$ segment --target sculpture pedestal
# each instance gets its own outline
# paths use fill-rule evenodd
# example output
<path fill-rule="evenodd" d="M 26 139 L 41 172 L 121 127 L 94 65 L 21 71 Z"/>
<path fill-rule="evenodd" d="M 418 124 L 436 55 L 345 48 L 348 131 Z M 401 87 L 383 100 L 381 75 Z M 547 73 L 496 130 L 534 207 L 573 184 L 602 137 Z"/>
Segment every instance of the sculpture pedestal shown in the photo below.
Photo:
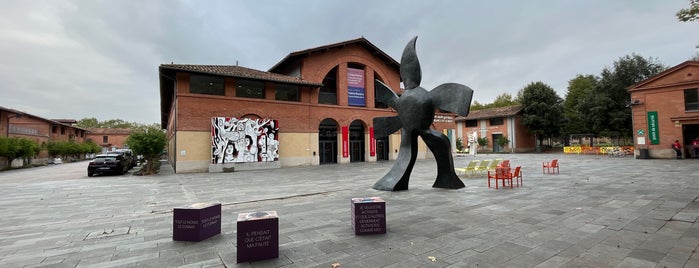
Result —
<path fill-rule="evenodd" d="M 273 258 L 277 258 L 279 254 L 279 249 L 278 245 L 279 237 L 279 225 L 277 211 L 264 211 L 262 212 L 243 213 L 238 214 L 237 223 L 237 263 L 261 260 Z"/>
<path fill-rule="evenodd" d="M 219 234 L 221 230 L 221 203 L 198 203 L 183 207 L 173 208 L 173 240 L 180 241 L 194 241 L 198 242 L 213 236 Z"/>
<path fill-rule="evenodd" d="M 352 228 L 356 235 L 375 234 L 386 234 L 386 222 L 385 201 L 378 197 L 371 197 L 369 198 L 353 198 L 351 201 L 351 218 Z"/>

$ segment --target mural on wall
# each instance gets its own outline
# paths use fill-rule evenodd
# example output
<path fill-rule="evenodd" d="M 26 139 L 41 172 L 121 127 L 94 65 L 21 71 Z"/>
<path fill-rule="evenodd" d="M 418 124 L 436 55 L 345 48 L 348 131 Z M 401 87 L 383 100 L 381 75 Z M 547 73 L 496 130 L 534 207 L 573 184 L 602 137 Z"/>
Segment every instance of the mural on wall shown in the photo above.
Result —
<path fill-rule="evenodd" d="M 266 162 L 277 161 L 279 157 L 278 124 L 277 120 L 267 119 L 257 119 L 226 117 L 212 117 L 212 163 L 217 164 L 243 162 Z"/>

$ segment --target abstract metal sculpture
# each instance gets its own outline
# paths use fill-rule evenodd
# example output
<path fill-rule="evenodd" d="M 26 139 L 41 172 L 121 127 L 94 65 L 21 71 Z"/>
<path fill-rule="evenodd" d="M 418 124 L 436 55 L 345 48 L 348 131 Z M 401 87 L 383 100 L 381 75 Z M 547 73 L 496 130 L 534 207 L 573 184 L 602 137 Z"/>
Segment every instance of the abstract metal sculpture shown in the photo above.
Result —
<path fill-rule="evenodd" d="M 407 190 L 409 180 L 417 155 L 417 136 L 421 137 L 433 153 L 437 164 L 438 173 L 433 187 L 438 188 L 457 189 L 465 187 L 462 180 L 455 174 L 449 139 L 443 134 L 429 128 L 433 122 L 436 109 L 453 112 L 462 116 L 468 115 L 473 92 L 469 87 L 454 83 L 446 83 L 439 86 L 430 91 L 420 87 L 421 77 L 421 71 L 415 48 L 417 36 L 408 43 L 403 52 L 400 65 L 400 74 L 405 90 L 400 97 L 386 85 L 375 79 L 376 96 L 377 100 L 395 109 L 399 114 L 394 117 L 380 117 L 373 120 L 376 138 L 383 138 L 401 129 L 401 139 L 400 150 L 396 162 L 388 173 L 375 183 L 373 188 L 379 190 L 394 191 Z"/>

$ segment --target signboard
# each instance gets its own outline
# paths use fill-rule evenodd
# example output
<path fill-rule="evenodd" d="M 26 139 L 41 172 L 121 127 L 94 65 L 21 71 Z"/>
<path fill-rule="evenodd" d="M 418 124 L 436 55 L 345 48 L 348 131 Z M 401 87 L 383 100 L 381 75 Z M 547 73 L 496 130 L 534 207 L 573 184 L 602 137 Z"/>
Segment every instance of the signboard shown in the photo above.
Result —
<path fill-rule="evenodd" d="M 370 142 L 370 156 L 375 156 L 376 154 L 376 141 L 374 135 L 374 128 L 372 127 L 369 128 Z"/>
<path fill-rule="evenodd" d="M 349 137 L 349 133 L 348 126 L 342 126 L 341 130 L 342 132 L 342 157 L 344 158 L 349 157 L 348 147 Z"/>
<path fill-rule="evenodd" d="M 348 68 L 347 76 L 348 82 L 348 106 L 365 106 L 365 87 L 364 70 L 360 69 Z"/>
<path fill-rule="evenodd" d="M 650 144 L 655 144 L 653 145 L 659 144 L 659 135 L 658 120 L 658 116 L 657 111 L 650 111 L 652 112 L 647 112 L 648 130 L 648 136 L 650 140 Z"/>

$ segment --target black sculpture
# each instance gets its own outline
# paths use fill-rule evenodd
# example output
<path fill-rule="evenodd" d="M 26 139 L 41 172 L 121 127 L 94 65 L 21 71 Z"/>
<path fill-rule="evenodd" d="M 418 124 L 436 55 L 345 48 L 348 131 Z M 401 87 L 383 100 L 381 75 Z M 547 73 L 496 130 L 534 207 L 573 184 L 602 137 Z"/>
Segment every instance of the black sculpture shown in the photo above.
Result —
<path fill-rule="evenodd" d="M 421 137 L 433 153 L 437 162 L 438 175 L 433 187 L 438 188 L 457 189 L 465 187 L 462 180 L 455 174 L 449 139 L 443 134 L 429 128 L 433 122 L 436 109 L 448 111 L 464 116 L 468 115 L 473 92 L 469 87 L 454 83 L 445 83 L 429 91 L 419 86 L 421 81 L 421 71 L 415 48 L 417 36 L 408 43 L 403 52 L 400 65 L 400 76 L 405 88 L 403 94 L 399 97 L 386 85 L 375 79 L 376 96 L 377 100 L 393 108 L 398 112 L 398 116 L 374 118 L 375 135 L 378 139 L 385 137 L 401 129 L 401 141 L 400 150 L 396 162 L 387 174 L 374 184 L 373 189 L 392 191 L 407 190 L 409 180 L 417 155 L 417 136 Z"/>

